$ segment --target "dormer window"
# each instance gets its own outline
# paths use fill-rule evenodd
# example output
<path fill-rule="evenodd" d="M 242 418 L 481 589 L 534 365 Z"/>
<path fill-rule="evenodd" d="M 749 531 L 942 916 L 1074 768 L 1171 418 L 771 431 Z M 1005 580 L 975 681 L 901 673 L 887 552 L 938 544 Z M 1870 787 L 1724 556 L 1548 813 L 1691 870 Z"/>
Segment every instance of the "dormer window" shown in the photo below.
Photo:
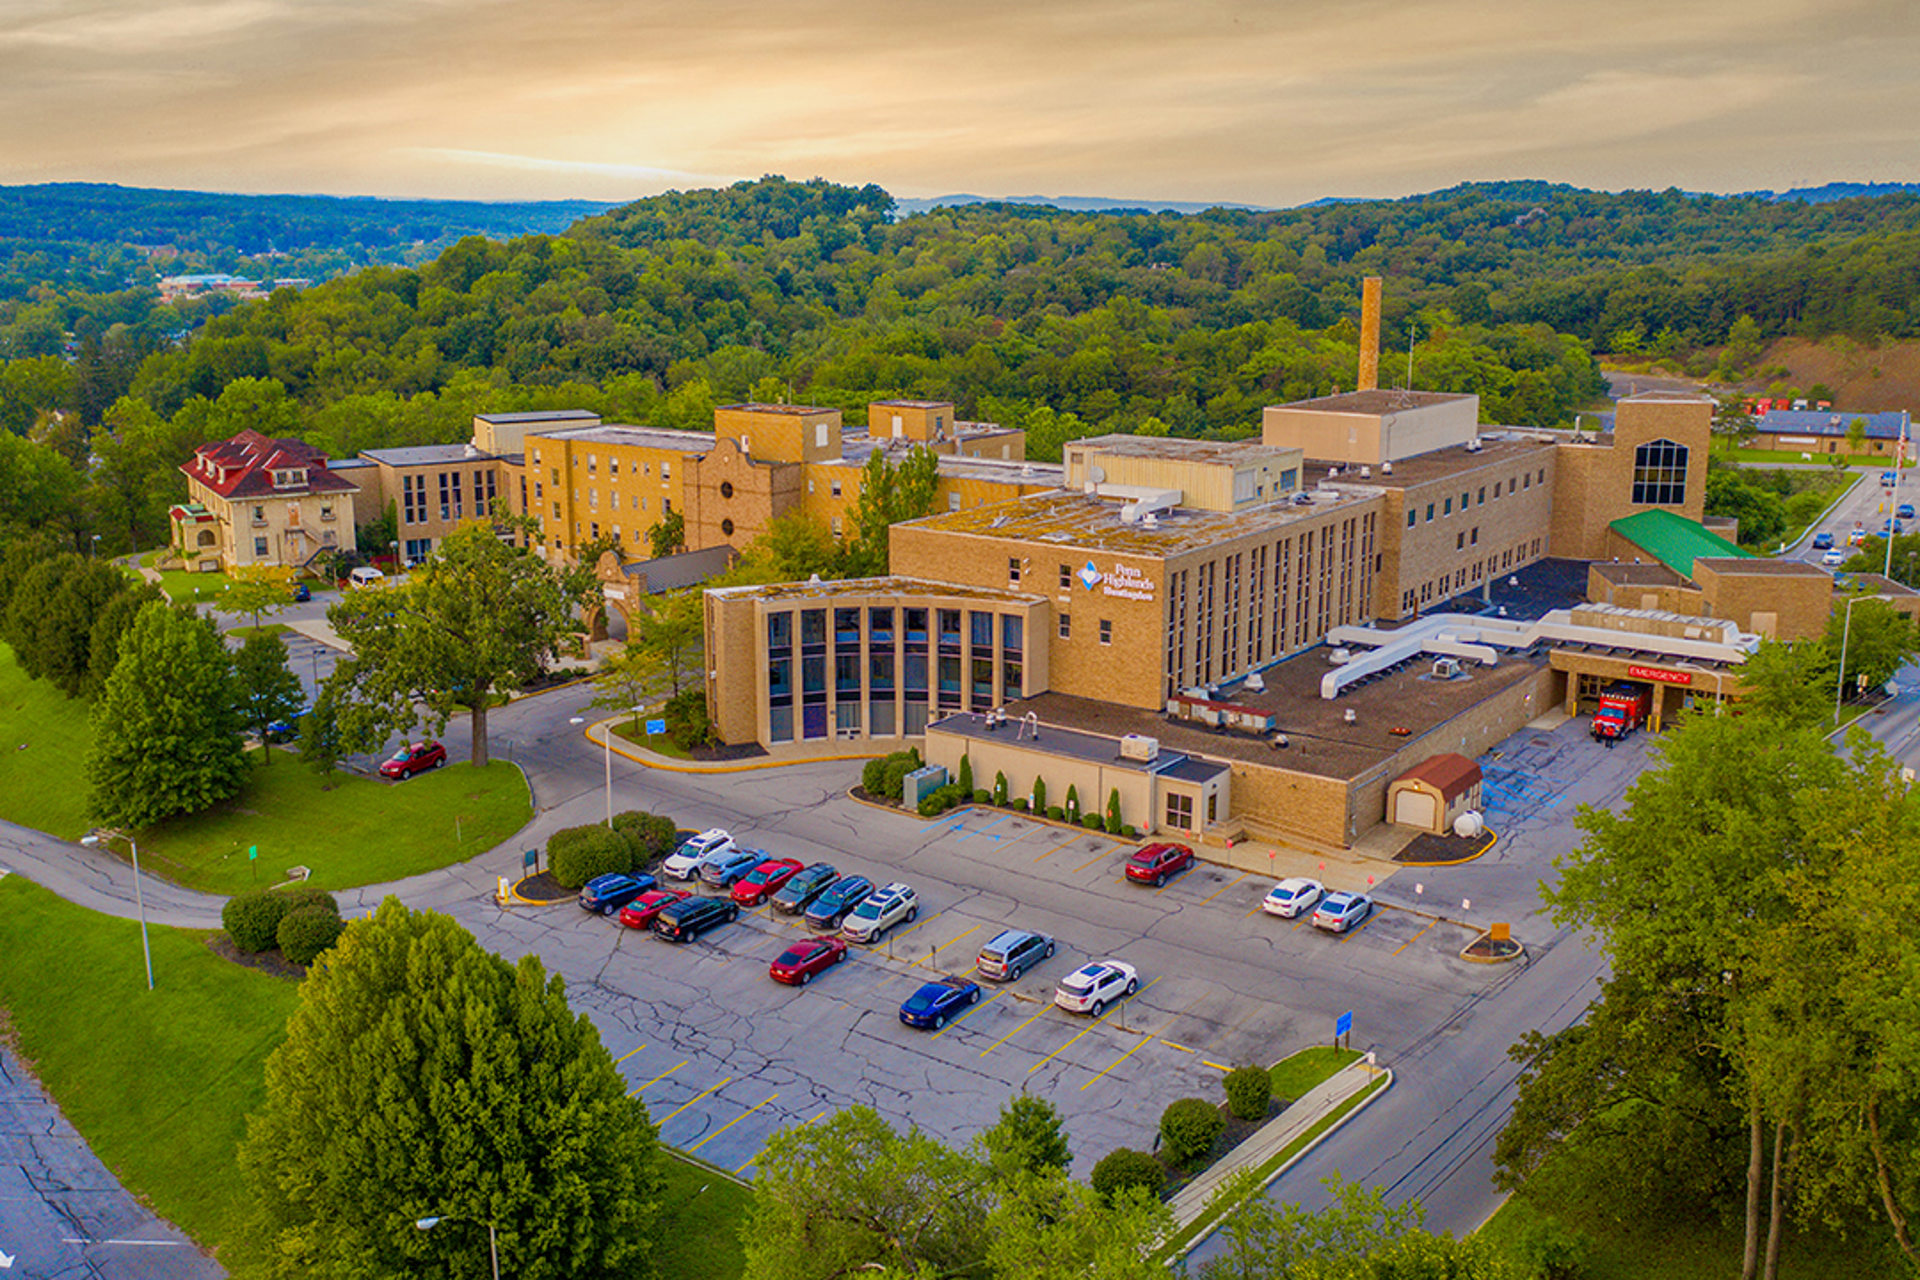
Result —
<path fill-rule="evenodd" d="M 307 471 L 303 469 L 286 469 L 273 471 L 273 481 L 275 489 L 294 488 L 303 486 L 307 480 Z"/>

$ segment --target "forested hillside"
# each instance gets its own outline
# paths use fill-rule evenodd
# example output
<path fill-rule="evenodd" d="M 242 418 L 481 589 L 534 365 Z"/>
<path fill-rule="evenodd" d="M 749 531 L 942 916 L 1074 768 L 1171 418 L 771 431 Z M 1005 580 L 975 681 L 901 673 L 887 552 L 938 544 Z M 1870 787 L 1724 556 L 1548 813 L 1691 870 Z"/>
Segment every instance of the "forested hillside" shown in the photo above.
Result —
<path fill-rule="evenodd" d="M 1920 199 L 1902 194 L 1816 204 L 1661 193 L 1596 193 L 1536 183 L 1480 184 L 1401 201 L 1332 204 L 1282 212 L 1090 213 L 987 203 L 900 217 L 886 191 L 771 178 L 718 190 L 672 193 L 581 220 L 563 234 L 463 240 L 418 267 L 380 266 L 216 314 L 146 308 L 137 294 L 74 292 L 1 307 L 0 424 L 77 468 L 64 521 L 118 542 L 152 540 L 178 482 L 171 469 L 195 442 L 245 426 L 307 437 L 331 451 L 462 438 L 475 411 L 580 406 L 619 420 L 704 428 L 716 402 L 784 396 L 859 410 L 874 396 L 954 398 L 964 413 L 1027 427 L 1035 456 L 1053 457 L 1068 437 L 1110 430 L 1235 437 L 1257 431 L 1261 406 L 1352 385 L 1359 278 L 1388 277 L 1384 379 L 1432 389 L 1477 392 L 1491 422 L 1559 424 L 1601 391 L 1593 349 L 1660 351 L 1740 372 L 1773 333 L 1903 335 L 1920 328 L 1914 293 L 1920 254 Z"/>

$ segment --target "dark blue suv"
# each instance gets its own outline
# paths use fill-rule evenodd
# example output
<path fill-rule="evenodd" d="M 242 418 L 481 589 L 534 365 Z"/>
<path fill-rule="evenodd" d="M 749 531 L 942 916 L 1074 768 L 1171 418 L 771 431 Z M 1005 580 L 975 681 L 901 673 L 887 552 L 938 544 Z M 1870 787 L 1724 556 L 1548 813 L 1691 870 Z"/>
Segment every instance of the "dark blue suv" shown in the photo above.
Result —
<path fill-rule="evenodd" d="M 579 893 L 579 904 L 585 910 L 598 912 L 603 915 L 612 915 L 642 894 L 656 887 L 656 878 L 648 874 L 609 873 L 590 879 Z"/>
<path fill-rule="evenodd" d="M 821 930 L 837 927 L 846 914 L 875 892 L 875 884 L 865 876 L 849 875 L 838 880 L 817 897 L 806 911 L 805 917 L 808 927 Z"/>

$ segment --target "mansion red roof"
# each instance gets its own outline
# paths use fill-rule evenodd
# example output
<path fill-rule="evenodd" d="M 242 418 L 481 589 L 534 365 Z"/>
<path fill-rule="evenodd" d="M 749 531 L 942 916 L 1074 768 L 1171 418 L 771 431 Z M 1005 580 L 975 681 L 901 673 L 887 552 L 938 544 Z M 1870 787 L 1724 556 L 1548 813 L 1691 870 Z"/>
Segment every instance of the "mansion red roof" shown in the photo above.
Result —
<path fill-rule="evenodd" d="M 325 453 L 299 440 L 269 438 L 252 429 L 245 429 L 228 440 L 203 444 L 180 470 L 221 496 L 230 499 L 356 491 L 357 485 L 327 468 Z"/>

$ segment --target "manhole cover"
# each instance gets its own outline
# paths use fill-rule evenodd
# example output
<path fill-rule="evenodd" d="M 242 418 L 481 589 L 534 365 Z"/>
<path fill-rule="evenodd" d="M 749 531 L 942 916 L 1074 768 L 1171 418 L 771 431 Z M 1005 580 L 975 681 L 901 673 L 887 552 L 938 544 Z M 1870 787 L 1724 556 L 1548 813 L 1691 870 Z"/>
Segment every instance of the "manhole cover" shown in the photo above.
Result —
<path fill-rule="evenodd" d="M 1551 740 L 1543 737 L 1536 737 L 1530 740 L 1530 745 L 1542 747 L 1550 747 L 1552 744 Z"/>

